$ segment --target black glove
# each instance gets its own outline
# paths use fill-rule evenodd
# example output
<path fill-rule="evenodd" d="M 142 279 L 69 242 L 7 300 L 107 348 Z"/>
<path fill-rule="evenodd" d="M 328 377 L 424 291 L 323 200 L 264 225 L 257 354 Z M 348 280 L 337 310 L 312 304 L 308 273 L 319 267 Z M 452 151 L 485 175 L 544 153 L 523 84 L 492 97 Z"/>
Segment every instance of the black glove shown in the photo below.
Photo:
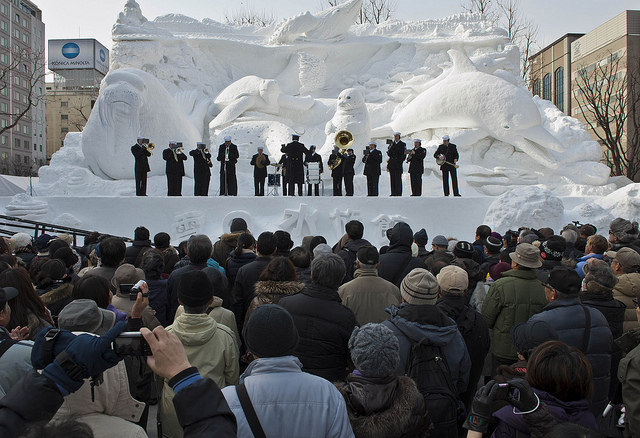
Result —
<path fill-rule="evenodd" d="M 518 413 L 529 413 L 535 411 L 539 406 L 539 400 L 537 396 L 533 391 L 529 384 L 525 379 L 519 378 L 515 378 L 509 382 L 509 391 L 505 400 L 520 412 Z M 512 390 L 514 389 L 518 390 L 515 392 Z"/>
<path fill-rule="evenodd" d="M 492 380 L 486 385 L 482 387 L 476 392 L 470 411 L 470 413 L 463 425 L 464 428 L 476 432 L 486 433 L 489 425 L 489 422 L 493 413 L 493 405 L 496 400 L 505 399 L 509 388 L 508 384 L 499 384 Z"/>

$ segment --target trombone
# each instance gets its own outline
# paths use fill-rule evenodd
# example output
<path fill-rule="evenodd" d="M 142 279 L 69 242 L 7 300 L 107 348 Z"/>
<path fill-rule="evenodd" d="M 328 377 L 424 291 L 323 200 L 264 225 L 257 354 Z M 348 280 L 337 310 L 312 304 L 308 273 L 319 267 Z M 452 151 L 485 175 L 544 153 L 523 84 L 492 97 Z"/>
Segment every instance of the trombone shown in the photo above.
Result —
<path fill-rule="evenodd" d="M 152 155 L 154 153 L 152 152 L 155 148 L 155 145 L 153 143 L 149 143 L 147 144 L 143 144 L 143 145 L 148 152 Z"/>

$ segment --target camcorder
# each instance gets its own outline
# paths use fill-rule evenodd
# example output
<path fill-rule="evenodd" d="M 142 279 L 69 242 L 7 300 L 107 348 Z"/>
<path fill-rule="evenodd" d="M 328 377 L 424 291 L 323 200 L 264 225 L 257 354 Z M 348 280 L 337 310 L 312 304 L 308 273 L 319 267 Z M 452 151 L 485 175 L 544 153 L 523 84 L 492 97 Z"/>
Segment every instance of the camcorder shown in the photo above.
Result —
<path fill-rule="evenodd" d="M 129 294 L 130 301 L 136 301 L 137 295 L 141 290 L 142 284 L 146 284 L 145 280 L 140 280 L 135 284 L 120 284 L 120 292 L 124 294 Z M 143 293 L 143 297 L 148 297 L 150 293 L 146 292 L 148 293 Z"/>
<path fill-rule="evenodd" d="M 363 151 L 363 155 L 366 156 L 370 153 L 370 149 L 369 148 L 365 148 Z"/>
<path fill-rule="evenodd" d="M 393 144 L 393 140 L 391 139 L 387 139 L 386 142 L 387 145 L 391 145 Z"/>
<path fill-rule="evenodd" d="M 118 357 L 135 356 L 151 356 L 152 353 L 149 345 L 140 332 L 123 332 L 114 339 L 113 344 L 113 349 Z"/>

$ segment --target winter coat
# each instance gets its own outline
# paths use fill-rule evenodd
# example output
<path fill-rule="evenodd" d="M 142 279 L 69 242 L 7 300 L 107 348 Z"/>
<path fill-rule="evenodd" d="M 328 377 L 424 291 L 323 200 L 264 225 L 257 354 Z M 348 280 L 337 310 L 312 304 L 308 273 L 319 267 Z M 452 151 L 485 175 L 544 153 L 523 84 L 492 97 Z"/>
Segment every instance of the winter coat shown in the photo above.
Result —
<path fill-rule="evenodd" d="M 475 394 L 476 388 L 474 382 L 478 382 L 481 376 L 485 360 L 490 347 L 490 341 L 489 330 L 482 316 L 469 305 L 466 298 L 463 294 L 455 293 L 445 293 L 437 302 L 436 306 L 449 317 L 454 320 L 464 340 L 471 361 L 471 365 L 469 381 L 471 383 L 466 391 L 459 395 L 465 406 L 469 406 Z"/>
<path fill-rule="evenodd" d="M 625 438 L 636 437 L 640 436 L 640 328 L 626 333 L 623 338 L 627 338 L 637 346 L 629 351 L 623 347 L 623 352 L 627 355 L 621 360 L 616 374 L 618 379 L 622 384 L 622 397 L 626 410 L 626 421 L 624 433 Z M 616 339 L 616 344 L 620 341 Z"/>
<path fill-rule="evenodd" d="M 349 438 L 354 436 L 349 421 L 344 399 L 335 386 L 326 380 L 302 371 L 302 365 L 296 357 L 292 356 L 255 359 L 247 368 L 240 380 L 244 384 L 257 416 L 266 435 L 270 437 Z M 238 398 L 235 386 L 228 386 L 221 391 L 236 418 L 239 438 L 253 437 L 244 412 Z"/>
<path fill-rule="evenodd" d="M 575 269 L 578 274 L 579 274 L 580 278 L 584 279 L 585 275 L 584 271 L 583 270 L 584 265 L 586 264 L 588 259 L 593 258 L 595 258 L 599 260 L 603 260 L 604 256 L 603 254 L 588 254 L 584 256 L 577 259 L 577 264 Z"/>
<path fill-rule="evenodd" d="M 388 281 L 378 277 L 376 268 L 366 269 L 360 268 L 355 271 L 354 275 L 354 279 L 342 285 L 338 290 L 341 299 L 343 304 L 352 310 L 360 326 L 369 323 L 378 323 L 390 319 L 390 315 L 385 310 L 388 306 L 395 305 L 399 305 L 402 301 L 399 289 L 394 285 Z"/>
<path fill-rule="evenodd" d="M 584 353 L 591 364 L 593 372 L 594 388 L 594 395 L 591 404 L 592 412 L 602 412 L 608 401 L 610 378 L 611 356 L 613 341 L 608 322 L 601 312 L 593 308 L 582 305 L 578 297 L 557 299 L 546 306 L 542 312 L 531 317 L 528 322 L 547 321 L 556 332 L 560 341 L 579 349 Z M 589 312 L 591 320 L 588 347 L 583 349 L 583 341 L 585 337 L 585 330 L 586 318 L 585 309 Z"/>
<path fill-rule="evenodd" d="M 255 260 L 258 256 L 253 252 L 249 252 L 238 255 L 236 255 L 236 251 L 234 248 L 231 252 L 226 260 L 225 264 L 226 274 L 229 281 L 229 287 L 232 289 L 235 283 L 236 277 L 238 272 L 241 267 Z"/>
<path fill-rule="evenodd" d="M 311 282 L 311 269 L 310 267 L 304 268 L 295 267 L 296 274 L 298 278 L 298 281 L 303 282 L 301 283 L 307 284 Z"/>
<path fill-rule="evenodd" d="M 180 259 L 180 257 L 176 249 L 170 246 L 170 247 L 159 249 L 161 248 L 156 249 L 161 252 L 164 260 L 164 268 L 163 273 L 167 274 L 171 274 L 176 264 Z"/>
<path fill-rule="evenodd" d="M 422 147 L 414 148 L 408 151 L 410 152 L 414 151 L 413 155 L 408 156 L 407 159 L 410 164 L 408 169 L 409 173 L 413 173 L 424 174 L 424 159 L 426 156 L 426 149 Z"/>
<path fill-rule="evenodd" d="M 6 393 L 23 377 L 33 368 L 31 360 L 31 356 L 33 345 L 33 341 L 20 341 L 10 346 L 0 358 L 0 398 Z M 13 342 L 10 338 L 10 334 L 4 327 L 0 327 L 0 334 L 1 342 Z"/>
<path fill-rule="evenodd" d="M 346 377 L 348 365 L 350 358 L 348 347 L 348 341 L 353 330 L 357 325 L 357 321 L 352 311 L 341 303 L 337 290 L 314 283 L 305 285 L 300 293 L 280 299 L 279 304 L 290 312 L 299 334 L 299 341 L 295 354 L 303 364 L 303 371 L 322 377 L 330 381 L 342 380 Z"/>
<path fill-rule="evenodd" d="M 389 157 L 387 167 L 388 170 L 399 170 L 401 173 L 403 169 L 403 164 L 405 156 L 406 145 L 403 141 L 394 142 L 388 147 L 387 154 Z"/>
<path fill-rule="evenodd" d="M 238 349 L 235 343 L 233 332 L 227 327 L 218 323 L 212 318 L 205 314 L 183 314 L 175 318 L 174 325 L 167 327 L 167 331 L 176 334 L 184 346 L 189 362 L 198 369 L 201 375 L 212 379 L 220 388 L 237 383 L 239 374 Z M 170 437 L 183 437 L 183 432 L 175 413 L 172 401 L 174 392 L 165 380 L 162 395 L 162 405 L 161 409 L 164 435 Z"/>
<path fill-rule="evenodd" d="M 399 288 L 404 277 L 415 268 L 421 268 L 426 269 L 426 265 L 420 258 L 412 256 L 411 246 L 413 242 L 413 234 L 409 225 L 402 221 L 394 226 L 390 232 L 389 239 L 389 247 L 386 253 L 379 257 L 378 275 L 388 281 L 394 284 Z"/>
<path fill-rule="evenodd" d="M 214 243 L 213 249 L 212 258 L 218 262 L 222 267 L 224 264 L 232 250 L 237 247 L 237 238 L 246 231 L 238 231 L 240 232 L 226 233 L 221 235 L 218 241 Z"/>
<path fill-rule="evenodd" d="M 566 242 L 566 248 L 564 254 L 564 258 L 572 260 L 577 260 L 583 256 L 586 255 L 581 250 L 577 249 L 575 245 L 569 242 Z"/>
<path fill-rule="evenodd" d="M 243 328 L 247 311 L 255 293 L 255 284 L 258 280 L 262 272 L 271 261 L 271 257 L 258 257 L 251 262 L 241 267 L 238 271 L 232 292 L 230 309 L 234 313 L 239 333 L 242 333 Z"/>
<path fill-rule="evenodd" d="M 345 276 L 343 280 L 343 284 L 353 279 L 354 272 L 356 269 L 355 264 L 357 256 L 357 252 L 360 247 L 367 245 L 371 245 L 370 242 L 364 239 L 353 240 L 347 241 L 337 254 L 341 257 L 345 264 L 346 270 Z"/>
<path fill-rule="evenodd" d="M 155 311 L 155 315 L 158 320 L 163 326 L 167 325 L 166 317 L 168 304 L 166 291 L 168 280 L 164 279 L 159 279 L 155 280 L 145 280 L 149 288 L 149 306 Z"/>
<path fill-rule="evenodd" d="M 625 317 L 623 325 L 623 333 L 640 327 L 637 317 L 633 299 L 637 297 L 640 292 L 640 273 L 630 273 L 618 276 L 618 282 L 613 289 L 613 297 L 626 305 Z"/>
<path fill-rule="evenodd" d="M 296 281 L 279 281 L 268 280 L 264 281 L 257 281 L 255 285 L 255 294 L 249 305 L 245 318 L 245 325 L 251 314 L 257 307 L 263 304 L 278 304 L 281 298 L 297 294 L 303 289 L 304 285 L 303 283 Z"/>
<path fill-rule="evenodd" d="M 537 274 L 538 278 L 542 283 L 546 283 L 548 279 L 549 273 L 556 267 L 562 266 L 562 260 L 543 260 L 541 267 L 537 269 Z"/>
<path fill-rule="evenodd" d="M 468 288 L 468 292 L 469 296 L 475 289 L 478 282 L 484 281 L 484 276 L 479 263 L 471 259 L 463 258 L 457 258 L 451 263 L 454 265 L 464 269 L 468 276 L 469 283 Z"/>
<path fill-rule="evenodd" d="M 436 262 L 441 261 L 445 262 L 447 265 L 452 263 L 455 257 L 452 253 L 447 250 L 442 249 L 438 249 L 430 252 L 426 256 L 424 260 L 426 266 L 429 271 L 433 273 L 433 267 Z"/>
<path fill-rule="evenodd" d="M 214 296 L 212 302 L 207 310 L 207 314 L 214 319 L 217 323 L 225 326 L 233 332 L 235 342 L 237 347 L 241 346 L 239 333 L 238 333 L 234 314 L 229 310 L 222 307 L 222 299 Z M 176 318 L 184 313 L 184 308 L 181 304 L 176 311 Z"/>
<path fill-rule="evenodd" d="M 581 292 L 580 297 L 582 304 L 598 310 L 604 315 L 609 325 L 613 338 L 616 339 L 623 335 L 623 325 L 626 308 L 625 304 L 620 301 L 613 298 L 612 291 L 604 291 L 599 293 L 589 292 Z"/>
<path fill-rule="evenodd" d="M 537 278 L 535 270 L 518 270 L 505 271 L 502 277 L 491 285 L 482 305 L 482 314 L 491 332 L 491 353 L 502 360 L 518 361 L 517 353 L 513 345 L 510 332 L 513 325 L 526 321 L 532 316 L 540 312 L 547 304 L 543 285 Z"/>
<path fill-rule="evenodd" d="M 466 390 L 469 382 L 469 374 L 471 367 L 471 361 L 465 344 L 455 322 L 434 305 L 411 305 L 404 303 L 397 307 L 392 306 L 387 309 L 391 316 L 391 320 L 381 323 L 391 329 L 398 339 L 400 348 L 400 361 L 396 371 L 397 375 L 404 375 L 412 345 L 426 337 L 434 345 L 439 347 L 448 365 L 454 385 L 460 394 Z"/>
<path fill-rule="evenodd" d="M 54 321 L 57 321 L 57 317 L 64 307 L 72 301 L 73 286 L 71 282 L 65 282 L 63 283 L 56 283 L 56 287 L 46 292 L 40 296 L 44 304 L 49 310 L 54 318 Z"/>
<path fill-rule="evenodd" d="M 115 295 L 117 291 L 111 282 L 112 279 L 115 274 L 117 267 L 109 267 L 102 266 L 87 270 L 84 275 L 94 275 L 102 277 L 106 279 L 109 283 L 109 287 L 111 292 Z"/>
<path fill-rule="evenodd" d="M 136 267 L 140 267 L 143 255 L 147 251 L 151 248 L 151 242 L 148 238 L 147 240 L 134 240 L 132 245 L 126 248 L 125 254 L 125 258 L 124 263 L 133 265 Z"/>
<path fill-rule="evenodd" d="M 564 402 L 550 394 L 540 390 L 534 389 L 540 401 L 545 403 L 549 411 L 558 422 L 567 422 L 576 423 L 592 429 L 599 430 L 594 416 L 589 410 L 589 403 L 586 399 L 575 401 Z M 494 438 L 511 438 L 516 437 L 528 438 L 530 435 L 524 416 L 514 413 L 512 406 L 506 406 L 494 413 L 493 415 L 499 422 L 492 436 Z"/>
<path fill-rule="evenodd" d="M 418 390 L 415 383 L 411 378 L 391 376 L 382 378 L 370 378 L 355 374 L 350 374 L 345 383 L 335 383 L 345 400 L 350 422 L 356 438 L 394 438 L 423 437 L 430 436 L 428 430 L 431 423 L 422 395 Z"/>

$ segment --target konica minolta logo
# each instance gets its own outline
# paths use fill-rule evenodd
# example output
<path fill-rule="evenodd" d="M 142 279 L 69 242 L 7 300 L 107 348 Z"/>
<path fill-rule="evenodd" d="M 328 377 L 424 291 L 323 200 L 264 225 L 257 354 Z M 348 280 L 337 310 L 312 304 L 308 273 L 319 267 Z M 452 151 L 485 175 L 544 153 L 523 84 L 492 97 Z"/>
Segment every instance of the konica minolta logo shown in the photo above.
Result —
<path fill-rule="evenodd" d="M 106 55 L 104 51 L 104 50 L 101 49 L 99 53 L 100 59 L 103 63 L 106 59 Z"/>
<path fill-rule="evenodd" d="M 80 49 L 78 45 L 74 43 L 70 42 L 65 44 L 64 44 L 61 50 L 62 54 L 65 58 L 72 59 L 78 56 L 80 52 Z"/>

